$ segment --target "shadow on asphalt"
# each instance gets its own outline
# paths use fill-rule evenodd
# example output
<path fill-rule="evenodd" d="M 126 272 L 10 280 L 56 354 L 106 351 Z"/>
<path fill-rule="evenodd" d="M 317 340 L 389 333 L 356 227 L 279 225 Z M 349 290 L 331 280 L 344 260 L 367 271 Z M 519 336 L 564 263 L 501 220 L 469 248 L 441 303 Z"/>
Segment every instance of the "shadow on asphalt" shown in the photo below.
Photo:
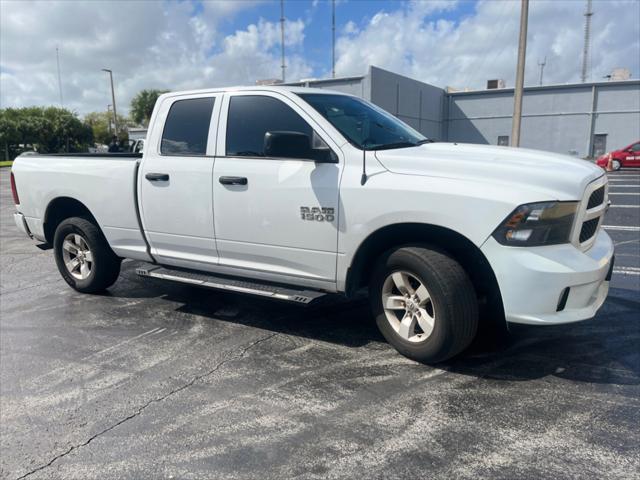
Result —
<path fill-rule="evenodd" d="M 578 323 L 554 326 L 511 325 L 509 333 L 498 338 L 480 335 L 467 351 L 452 360 L 436 365 L 440 369 L 460 374 L 499 381 L 526 381 L 551 376 L 578 382 L 617 385 L 640 385 L 640 324 L 637 313 L 640 309 L 640 302 L 636 293 L 621 289 L 612 289 L 605 305 L 594 319 Z M 125 289 L 122 280 L 107 295 L 130 298 L 158 298 L 179 304 L 175 311 L 217 321 L 232 322 L 246 326 L 352 348 L 385 342 L 370 314 L 366 299 L 347 301 L 339 297 L 332 297 L 322 305 L 308 307 L 231 293 L 225 293 L 161 281 L 134 279 L 135 275 L 128 267 L 123 273 L 128 285 Z"/>

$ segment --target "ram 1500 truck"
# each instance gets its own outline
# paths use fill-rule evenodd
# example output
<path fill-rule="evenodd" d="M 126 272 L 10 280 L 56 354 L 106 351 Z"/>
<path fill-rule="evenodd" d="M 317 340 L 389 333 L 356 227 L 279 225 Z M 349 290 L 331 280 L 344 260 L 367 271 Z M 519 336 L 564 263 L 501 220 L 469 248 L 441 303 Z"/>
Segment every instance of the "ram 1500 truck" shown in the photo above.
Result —
<path fill-rule="evenodd" d="M 140 260 L 139 275 L 301 303 L 335 292 L 348 295 L 367 287 L 373 314 L 384 337 L 401 353 L 418 361 L 435 362 L 452 357 L 469 345 L 484 317 L 505 322 L 546 325 L 578 321 L 593 317 L 607 295 L 614 255 L 611 239 L 600 226 L 608 204 L 608 179 L 601 169 L 588 162 L 546 152 L 512 148 L 432 142 L 387 112 L 354 96 L 308 88 L 254 87 L 167 93 L 160 97 L 153 113 L 143 154 L 79 155 L 22 155 L 14 162 L 11 176 L 18 228 L 31 237 L 52 245 L 61 276 L 74 290 L 90 293 L 106 289 L 118 279 L 122 258 Z"/>

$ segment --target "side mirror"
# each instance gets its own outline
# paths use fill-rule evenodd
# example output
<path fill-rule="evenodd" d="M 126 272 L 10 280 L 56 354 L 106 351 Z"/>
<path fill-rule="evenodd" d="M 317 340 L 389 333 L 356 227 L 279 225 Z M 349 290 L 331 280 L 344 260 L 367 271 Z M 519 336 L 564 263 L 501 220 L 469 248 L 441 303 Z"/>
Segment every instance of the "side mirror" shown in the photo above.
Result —
<path fill-rule="evenodd" d="M 318 163 L 338 163 L 338 158 L 336 155 L 321 137 L 313 130 L 312 139 L 312 158 Z"/>
<path fill-rule="evenodd" d="M 265 133 L 263 148 L 264 155 L 268 157 L 292 158 L 312 160 L 318 163 L 338 163 L 338 157 L 314 131 L 312 139 L 306 133 L 291 131 L 269 131 Z"/>
<path fill-rule="evenodd" d="M 287 131 L 266 131 L 264 138 L 264 144 L 263 149 L 265 156 L 274 157 L 309 159 L 312 157 L 311 148 L 311 141 L 309 136 L 301 132 Z"/>

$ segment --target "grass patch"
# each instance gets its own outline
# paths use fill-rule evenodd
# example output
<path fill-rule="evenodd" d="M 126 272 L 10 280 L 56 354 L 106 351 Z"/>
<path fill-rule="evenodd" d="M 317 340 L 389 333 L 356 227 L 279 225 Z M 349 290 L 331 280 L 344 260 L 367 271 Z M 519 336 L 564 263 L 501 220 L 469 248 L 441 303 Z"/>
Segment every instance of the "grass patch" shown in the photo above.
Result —
<path fill-rule="evenodd" d="M 0 167 L 12 166 L 13 161 L 8 160 L 10 161 L 0 161 Z"/>

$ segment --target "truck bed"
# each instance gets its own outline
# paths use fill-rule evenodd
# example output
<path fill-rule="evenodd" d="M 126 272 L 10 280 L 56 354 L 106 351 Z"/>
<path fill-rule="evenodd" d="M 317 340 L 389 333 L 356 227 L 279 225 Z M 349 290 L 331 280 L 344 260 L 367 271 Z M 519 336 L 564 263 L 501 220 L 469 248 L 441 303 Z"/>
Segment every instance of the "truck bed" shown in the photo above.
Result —
<path fill-rule="evenodd" d="M 145 242 L 140 227 L 137 209 L 136 182 L 140 153 L 80 153 L 78 154 L 23 154 L 16 159 L 12 167 L 20 199 L 20 211 L 24 216 L 30 230 L 37 238 L 45 239 L 44 225 L 46 221 L 47 207 L 55 201 L 66 198 L 78 201 L 88 209 L 96 219 L 109 243 L 118 255 L 131 258 L 148 259 Z"/>

